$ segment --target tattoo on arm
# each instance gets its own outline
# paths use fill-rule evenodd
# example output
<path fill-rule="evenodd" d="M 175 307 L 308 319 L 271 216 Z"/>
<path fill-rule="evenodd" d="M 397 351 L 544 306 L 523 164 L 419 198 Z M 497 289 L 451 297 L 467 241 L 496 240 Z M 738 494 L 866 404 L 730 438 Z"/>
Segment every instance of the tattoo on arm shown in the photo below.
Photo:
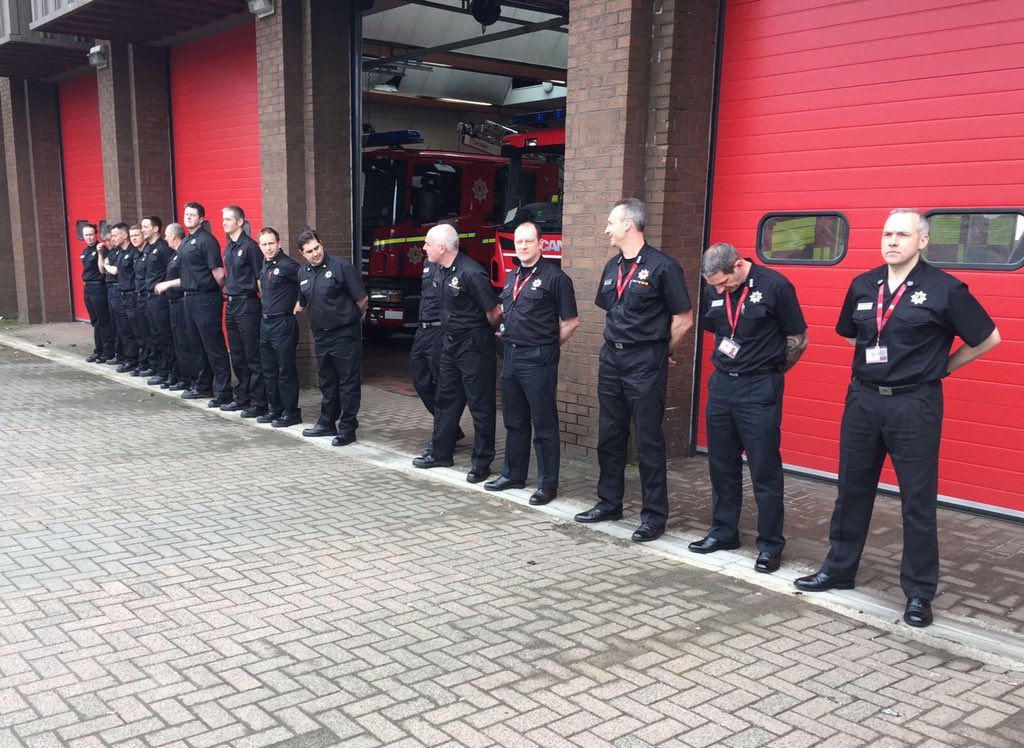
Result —
<path fill-rule="evenodd" d="M 787 336 L 786 341 L 786 360 L 783 366 L 783 371 L 789 370 L 798 360 L 807 346 L 807 336 L 805 332 L 795 335 Z"/>

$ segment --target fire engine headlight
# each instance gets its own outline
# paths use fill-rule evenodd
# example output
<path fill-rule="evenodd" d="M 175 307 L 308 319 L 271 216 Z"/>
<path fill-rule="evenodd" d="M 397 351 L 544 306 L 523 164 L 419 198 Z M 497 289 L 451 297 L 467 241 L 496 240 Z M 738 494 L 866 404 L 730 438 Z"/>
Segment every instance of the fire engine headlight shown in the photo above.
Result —
<path fill-rule="evenodd" d="M 377 303 L 401 303 L 403 300 L 403 294 L 401 290 L 397 289 L 371 288 L 368 291 L 369 301 Z"/>

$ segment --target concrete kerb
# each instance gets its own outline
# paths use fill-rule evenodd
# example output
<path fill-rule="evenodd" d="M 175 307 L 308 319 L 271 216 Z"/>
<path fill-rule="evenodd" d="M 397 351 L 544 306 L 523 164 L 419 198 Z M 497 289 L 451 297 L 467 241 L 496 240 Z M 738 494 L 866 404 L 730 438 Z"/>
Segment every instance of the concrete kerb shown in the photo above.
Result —
<path fill-rule="evenodd" d="M 793 580 L 815 569 L 800 570 L 785 567 L 770 575 L 755 572 L 749 556 L 726 551 L 699 556 L 688 551 L 687 544 L 699 536 L 675 533 L 664 535 L 656 541 L 636 545 L 638 551 L 656 553 L 696 568 L 714 571 L 775 593 L 797 595 L 811 604 L 926 645 L 1002 668 L 1024 672 L 1024 641 L 1011 635 L 987 629 L 973 622 L 945 614 L 925 630 L 908 627 L 902 620 L 902 610 L 887 600 L 863 591 L 847 591 L 804 594 L 794 589 Z M 342 448 L 332 447 L 329 438 L 308 438 L 301 435 L 304 424 L 280 429 L 207 406 L 205 400 L 182 400 L 178 394 L 147 385 L 143 379 L 124 376 L 107 367 L 85 362 L 80 356 L 31 343 L 0 332 L 0 344 L 74 369 L 110 379 L 121 385 L 172 398 L 183 404 L 234 422 L 285 434 L 310 446 L 357 458 L 382 468 L 453 488 L 477 493 L 547 515 L 554 520 L 629 543 L 635 522 L 617 521 L 584 526 L 575 524 L 572 517 L 579 511 L 590 507 L 563 498 L 553 505 L 531 506 L 528 500 L 533 489 L 516 489 L 499 492 L 487 492 L 481 484 L 468 484 L 462 471 L 452 468 L 418 469 L 411 465 L 412 455 L 397 451 L 386 444 L 361 440 Z"/>

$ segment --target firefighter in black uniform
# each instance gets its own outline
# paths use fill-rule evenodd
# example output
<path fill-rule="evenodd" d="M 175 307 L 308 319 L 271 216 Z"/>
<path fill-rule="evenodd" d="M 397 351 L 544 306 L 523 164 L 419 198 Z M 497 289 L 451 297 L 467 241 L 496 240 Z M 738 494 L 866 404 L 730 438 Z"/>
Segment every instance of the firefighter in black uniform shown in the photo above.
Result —
<path fill-rule="evenodd" d="M 501 307 L 485 270 L 470 258 L 459 252 L 457 231 L 449 224 L 438 224 L 427 232 L 424 248 L 430 261 L 440 267 L 435 269 L 441 284 L 441 327 L 443 338 L 430 451 L 412 460 L 415 467 L 429 468 L 453 465 L 453 452 L 462 411 L 468 403 L 474 425 L 474 442 L 471 467 L 466 480 L 471 483 L 481 482 L 491 474 L 491 465 L 495 455 L 496 387 L 496 358 L 494 329 L 501 321 Z"/>
<path fill-rule="evenodd" d="M 271 227 L 265 227 L 258 234 L 259 247 L 264 258 L 260 273 L 261 303 L 260 355 L 268 409 L 256 417 L 257 423 L 269 423 L 275 427 L 282 428 L 301 423 L 301 413 L 298 405 L 299 385 L 296 363 L 296 351 L 298 340 L 298 324 L 294 314 L 299 292 L 298 280 L 299 264 L 281 250 L 279 233 Z"/>
<path fill-rule="evenodd" d="M 540 231 L 533 222 L 523 222 L 514 231 L 514 244 L 519 267 L 507 277 L 501 296 L 503 320 L 499 330 L 504 346 L 504 363 L 500 379 L 503 421 L 506 429 L 505 458 L 500 477 L 485 484 L 485 489 L 493 491 L 524 487 L 529 466 L 531 427 L 537 462 L 537 488 L 528 501 L 533 505 L 547 504 L 557 496 L 560 461 L 560 443 L 556 393 L 560 345 L 564 345 L 579 326 L 574 287 L 571 280 L 555 262 L 542 257 Z"/>
<path fill-rule="evenodd" d="M 221 290 L 226 278 L 219 243 L 203 226 L 205 212 L 203 206 L 196 202 L 187 202 L 183 211 L 185 226 L 189 234 L 178 248 L 180 267 L 180 286 L 184 294 L 184 307 L 193 358 L 192 367 L 195 377 L 191 388 L 180 395 L 185 399 L 201 399 L 216 394 L 208 403 L 208 407 L 217 407 L 232 402 L 231 370 L 222 327 L 223 300 Z"/>
<path fill-rule="evenodd" d="M 883 230 L 881 247 L 884 264 L 853 279 L 842 307 L 835 330 L 853 345 L 852 380 L 848 388 L 841 425 L 838 494 L 829 530 L 830 550 L 819 572 L 794 581 L 804 591 L 853 588 L 867 533 L 883 461 L 888 453 L 898 477 L 903 517 L 904 544 L 900 579 L 907 601 L 904 619 L 910 626 L 923 627 L 932 623 L 931 601 L 937 588 L 939 563 L 936 519 L 938 455 L 942 417 L 942 378 L 996 346 L 1001 341 L 996 325 L 962 282 L 929 264 L 919 256 L 928 243 L 928 222 L 916 210 L 896 209 L 890 213 Z M 950 354 L 954 336 L 965 342 Z"/>
<path fill-rule="evenodd" d="M 716 343 L 710 358 L 714 368 L 709 378 L 706 414 L 710 474 L 712 490 L 712 523 L 706 537 L 689 545 L 691 551 L 702 554 L 739 547 L 738 525 L 742 501 L 742 453 L 746 451 L 758 513 L 758 556 L 754 566 L 757 572 L 772 573 L 779 568 L 784 544 L 784 479 L 780 448 L 783 384 L 783 372 L 793 366 L 807 346 L 806 326 L 793 285 L 780 273 L 742 258 L 730 243 L 713 244 L 702 257 L 702 274 L 707 282 L 703 310 L 707 328 L 714 333 Z"/>
<path fill-rule="evenodd" d="M 125 362 L 123 332 L 121 323 L 120 294 L 118 287 L 118 279 L 116 273 L 109 270 L 111 266 L 116 267 L 121 252 L 120 243 L 113 240 L 113 229 L 108 229 L 99 247 L 97 258 L 97 264 L 105 279 L 108 308 L 112 331 L 114 350 L 114 355 L 107 357 L 106 364 L 111 365 L 122 366 Z"/>
<path fill-rule="evenodd" d="M 153 376 L 146 383 L 166 389 L 179 380 L 171 326 L 169 303 L 166 295 L 155 293 L 156 284 L 167 279 L 168 263 L 174 254 L 161 235 L 163 228 L 162 220 L 156 216 L 148 216 L 140 222 L 145 243 L 145 274 L 146 312 L 152 350 L 151 367 L 154 371 Z"/>
<path fill-rule="evenodd" d="M 146 287 L 147 263 L 148 255 L 141 225 L 136 224 L 129 227 L 130 252 L 135 252 L 134 281 L 135 299 L 134 332 L 139 350 L 139 363 L 137 369 L 132 371 L 133 376 L 149 377 L 155 374 L 154 364 L 155 354 L 152 342 L 148 317 L 148 301 L 149 293 Z"/>
<path fill-rule="evenodd" d="M 107 301 L 105 277 L 99 268 L 98 261 L 97 226 L 91 223 L 83 225 L 82 236 L 86 243 L 80 254 L 82 269 L 81 277 L 84 285 L 84 299 L 94 336 L 94 351 L 86 360 L 91 363 L 105 363 L 107 359 L 114 356 L 113 330 L 111 326 L 109 305 Z"/>
<path fill-rule="evenodd" d="M 225 320 L 231 362 L 237 381 L 232 402 L 221 406 L 221 411 L 241 411 L 242 418 L 254 418 L 267 413 L 267 401 L 264 386 L 260 354 L 261 303 L 259 297 L 259 277 L 264 258 L 257 243 L 244 231 L 245 217 L 241 207 L 230 205 L 222 209 L 222 223 L 226 236 L 226 242 L 223 259 L 226 272 L 225 293 L 228 299 Z"/>
<path fill-rule="evenodd" d="M 642 493 L 641 524 L 631 537 L 638 543 L 657 539 L 664 531 L 668 515 L 666 450 L 662 425 L 666 396 L 669 359 L 693 324 L 693 314 L 682 268 L 675 261 L 647 244 L 644 238 L 645 210 L 641 201 L 629 197 L 616 204 L 609 216 L 605 233 L 620 252 L 606 263 L 594 303 L 606 311 L 605 344 L 601 349 L 598 380 L 599 422 L 598 453 L 599 469 L 598 502 L 592 509 L 575 515 L 576 522 L 589 523 L 622 519 L 624 475 L 630 420 L 634 426 Z"/>
<path fill-rule="evenodd" d="M 321 412 L 315 426 L 303 430 L 302 435 L 312 437 L 334 435 L 332 446 L 344 446 L 356 440 L 357 418 L 361 401 L 362 317 L 369 302 L 359 272 L 349 261 L 326 254 L 318 234 L 313 229 L 305 229 L 296 240 L 307 262 L 299 270 L 299 298 L 297 311 L 308 310 L 310 327 L 313 334 L 318 365 L 319 384 L 322 394 Z"/>
<path fill-rule="evenodd" d="M 117 306 L 118 314 L 117 318 L 122 340 L 124 362 L 115 369 L 120 373 L 130 372 L 138 374 L 140 348 L 137 335 L 135 276 L 134 268 L 138 252 L 128 243 L 129 229 L 128 224 L 121 222 L 111 228 L 111 241 L 116 250 L 111 252 L 106 264 L 106 272 L 115 278 L 119 299 Z"/>
<path fill-rule="evenodd" d="M 164 238 L 170 250 L 165 278 L 154 286 L 154 291 L 167 299 L 176 365 L 176 371 L 169 372 L 169 379 L 174 379 L 168 386 L 169 391 L 187 391 L 195 379 L 195 373 L 192 367 L 194 359 L 184 306 L 184 294 L 180 287 L 180 256 L 177 251 L 183 243 L 186 235 L 184 227 L 177 223 L 171 223 L 164 229 Z"/>

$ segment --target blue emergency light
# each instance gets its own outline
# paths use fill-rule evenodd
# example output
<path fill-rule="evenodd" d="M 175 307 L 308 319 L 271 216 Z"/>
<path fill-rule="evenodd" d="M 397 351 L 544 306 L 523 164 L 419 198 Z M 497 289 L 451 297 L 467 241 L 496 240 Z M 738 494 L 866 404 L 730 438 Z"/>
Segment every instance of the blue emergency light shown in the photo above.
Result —
<path fill-rule="evenodd" d="M 513 124 L 532 124 L 556 121 L 561 121 L 565 119 L 565 109 L 556 109 L 544 111 L 519 114 L 513 117 Z"/>

